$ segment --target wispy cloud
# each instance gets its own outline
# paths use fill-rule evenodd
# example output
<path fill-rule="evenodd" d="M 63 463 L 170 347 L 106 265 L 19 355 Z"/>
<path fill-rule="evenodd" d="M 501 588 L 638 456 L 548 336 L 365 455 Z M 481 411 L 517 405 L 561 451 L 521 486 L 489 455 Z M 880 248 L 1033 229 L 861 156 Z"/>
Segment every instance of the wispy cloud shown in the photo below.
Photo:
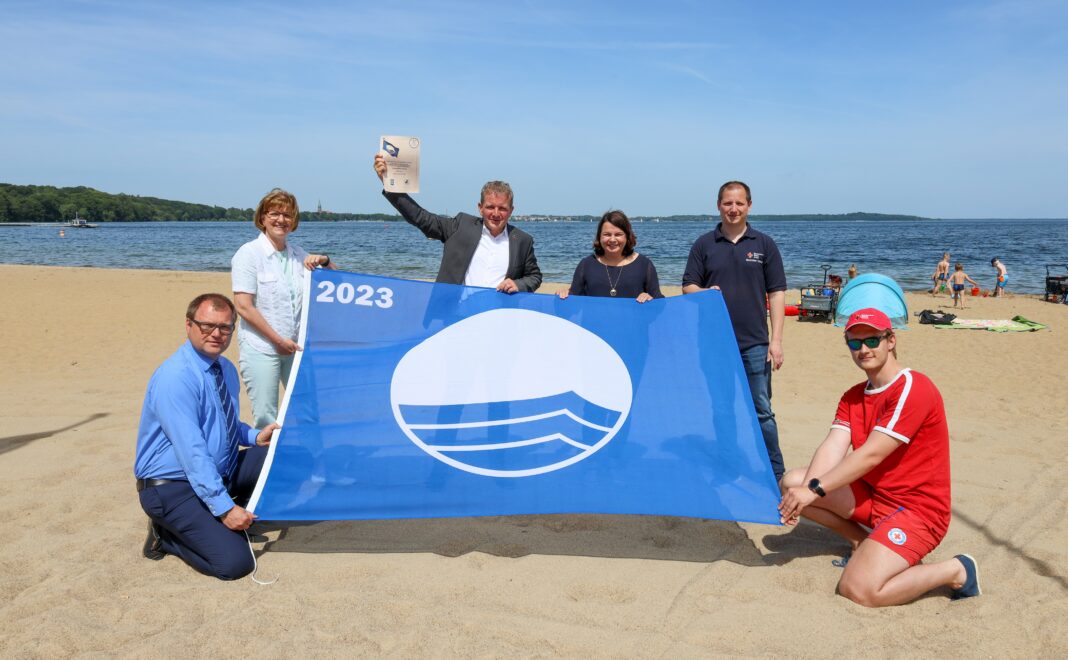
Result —
<path fill-rule="evenodd" d="M 688 66 L 674 64 L 664 65 L 664 68 L 684 74 L 711 86 L 714 86 L 716 83 L 704 73 Z"/>

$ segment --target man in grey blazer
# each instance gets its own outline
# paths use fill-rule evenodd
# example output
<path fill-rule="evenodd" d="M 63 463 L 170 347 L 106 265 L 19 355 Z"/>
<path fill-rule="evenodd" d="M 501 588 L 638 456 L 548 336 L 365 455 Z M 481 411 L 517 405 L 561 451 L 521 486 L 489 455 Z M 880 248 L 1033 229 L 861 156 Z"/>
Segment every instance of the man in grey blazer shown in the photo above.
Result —
<path fill-rule="evenodd" d="M 535 257 L 533 237 L 521 230 L 507 225 L 513 210 L 513 195 L 509 184 L 499 181 L 490 181 L 483 187 L 478 207 L 481 217 L 461 213 L 453 218 L 437 215 L 424 210 L 407 194 L 383 191 L 383 195 L 398 211 L 406 221 L 421 230 L 426 237 L 440 241 L 445 245 L 436 282 L 495 288 L 509 294 L 519 291 L 534 292 L 540 285 L 543 278 Z M 381 181 L 384 177 L 387 165 L 381 154 L 376 154 L 373 167 Z"/>

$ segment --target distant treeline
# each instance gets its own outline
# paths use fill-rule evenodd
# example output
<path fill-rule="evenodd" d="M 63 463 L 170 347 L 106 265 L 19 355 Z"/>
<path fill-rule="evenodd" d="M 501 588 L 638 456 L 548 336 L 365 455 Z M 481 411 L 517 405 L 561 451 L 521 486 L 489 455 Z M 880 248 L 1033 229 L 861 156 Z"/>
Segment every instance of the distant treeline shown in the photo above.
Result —
<path fill-rule="evenodd" d="M 797 214 L 775 215 L 750 215 L 749 218 L 755 222 L 763 220 L 813 221 L 840 220 L 855 221 L 890 220 L 904 220 L 925 221 L 934 219 L 920 216 L 859 212 L 852 212 L 843 214 Z"/>
<path fill-rule="evenodd" d="M 92 222 L 135 221 L 252 221 L 253 209 L 228 208 L 123 194 L 110 194 L 86 187 L 57 188 L 52 186 L 18 185 L 0 183 L 0 222 L 64 222 L 78 216 Z M 838 220 L 930 220 L 918 216 L 855 212 L 844 214 L 752 215 L 750 219 L 755 222 L 763 220 L 817 221 Z M 341 221 L 356 220 L 399 221 L 399 215 L 378 213 L 368 214 L 302 211 L 300 216 L 303 221 Z M 546 215 L 532 214 L 516 216 L 515 220 L 534 221 L 597 221 L 601 216 L 581 215 Z M 648 216 L 631 216 L 633 221 L 718 221 L 718 216 L 702 214 L 698 215 Z"/>
<path fill-rule="evenodd" d="M 110 194 L 86 187 L 57 188 L 52 186 L 17 185 L 0 183 L 0 222 L 64 222 L 78 216 L 92 222 L 151 221 L 217 221 L 221 220 L 252 221 L 253 209 L 228 208 L 123 194 Z M 301 211 L 301 220 L 341 221 L 346 220 L 400 220 L 399 216 L 383 214 L 322 213 Z"/>

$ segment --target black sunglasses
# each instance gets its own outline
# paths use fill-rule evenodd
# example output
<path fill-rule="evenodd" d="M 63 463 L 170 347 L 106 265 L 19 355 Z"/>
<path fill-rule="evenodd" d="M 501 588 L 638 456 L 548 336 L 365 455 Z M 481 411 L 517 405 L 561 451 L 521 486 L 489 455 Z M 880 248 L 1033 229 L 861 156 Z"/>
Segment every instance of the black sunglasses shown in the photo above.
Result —
<path fill-rule="evenodd" d="M 866 346 L 870 349 L 874 349 L 878 347 L 884 339 L 888 338 L 889 335 L 885 334 L 879 336 L 869 337 L 862 339 L 847 339 L 845 340 L 848 347 L 851 351 L 856 351 L 860 350 L 861 346 Z"/>

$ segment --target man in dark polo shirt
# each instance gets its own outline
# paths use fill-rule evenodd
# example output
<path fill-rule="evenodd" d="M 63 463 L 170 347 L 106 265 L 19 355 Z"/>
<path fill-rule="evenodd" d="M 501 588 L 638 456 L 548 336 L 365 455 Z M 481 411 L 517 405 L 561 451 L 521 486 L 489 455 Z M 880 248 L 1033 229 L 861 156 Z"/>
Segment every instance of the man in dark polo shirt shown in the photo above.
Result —
<path fill-rule="evenodd" d="M 714 230 L 699 237 L 692 246 L 683 277 L 683 293 L 688 294 L 711 289 L 720 290 L 729 313 L 748 379 L 758 419 L 773 471 L 777 481 L 784 475 L 784 462 L 779 446 L 777 426 L 771 406 L 771 372 L 781 367 L 784 358 L 782 344 L 786 282 L 782 258 L 773 239 L 749 226 L 747 220 L 752 201 L 749 186 L 739 181 L 729 181 L 719 188 L 717 206 L 722 220 Z M 770 313 L 771 331 L 769 336 L 767 317 Z M 766 314 L 765 298 L 769 306 Z"/>

